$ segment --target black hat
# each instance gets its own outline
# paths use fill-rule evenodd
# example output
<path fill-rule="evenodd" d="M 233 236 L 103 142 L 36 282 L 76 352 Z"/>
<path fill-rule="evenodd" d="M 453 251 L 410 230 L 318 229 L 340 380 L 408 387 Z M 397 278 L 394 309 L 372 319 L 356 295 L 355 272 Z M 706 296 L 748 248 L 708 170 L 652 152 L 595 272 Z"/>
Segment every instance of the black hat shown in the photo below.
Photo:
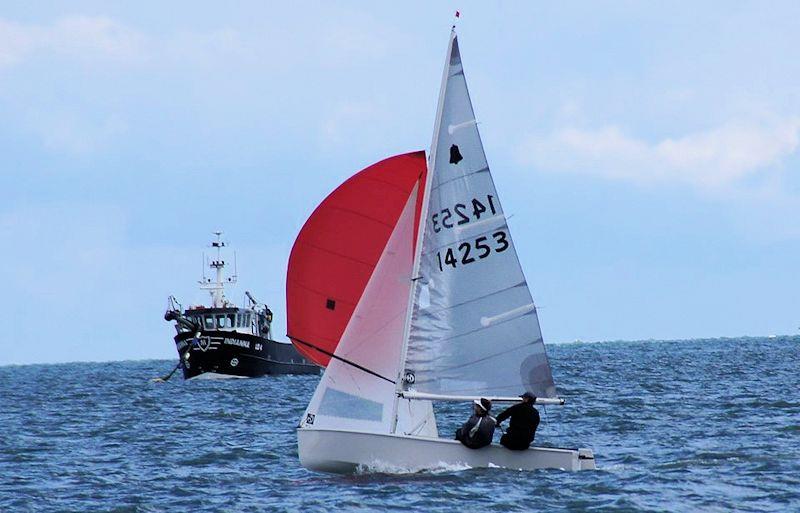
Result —
<path fill-rule="evenodd" d="M 529 391 L 525 391 L 524 393 L 520 395 L 521 398 L 525 399 L 529 399 L 531 400 L 534 404 L 536 400 L 536 396 L 530 392 Z"/>

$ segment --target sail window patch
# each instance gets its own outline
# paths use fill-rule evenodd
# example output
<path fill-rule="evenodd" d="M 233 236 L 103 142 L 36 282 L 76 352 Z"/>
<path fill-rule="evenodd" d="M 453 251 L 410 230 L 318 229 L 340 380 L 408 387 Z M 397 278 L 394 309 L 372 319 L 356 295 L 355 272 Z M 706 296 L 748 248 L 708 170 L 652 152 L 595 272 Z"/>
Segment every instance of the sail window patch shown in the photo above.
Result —
<path fill-rule="evenodd" d="M 463 158 L 457 145 L 453 144 L 450 148 L 450 156 L 449 163 L 454 164 L 458 164 Z"/>
<path fill-rule="evenodd" d="M 328 298 L 326 301 L 326 308 L 330 310 L 335 310 L 336 303 L 335 300 Z"/>
<path fill-rule="evenodd" d="M 367 399 L 331 388 L 326 388 L 317 413 L 328 416 L 361 420 L 381 422 L 383 417 L 383 406 L 381 403 Z"/>

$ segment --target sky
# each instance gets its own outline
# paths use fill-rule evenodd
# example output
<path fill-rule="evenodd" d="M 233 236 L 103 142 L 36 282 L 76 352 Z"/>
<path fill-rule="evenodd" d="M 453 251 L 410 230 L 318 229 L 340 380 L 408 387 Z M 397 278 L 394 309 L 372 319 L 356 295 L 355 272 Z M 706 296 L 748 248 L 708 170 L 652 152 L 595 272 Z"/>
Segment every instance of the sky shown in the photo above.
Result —
<path fill-rule="evenodd" d="M 188 305 L 208 301 L 196 283 L 212 232 L 221 229 L 238 259 L 239 285 L 228 296 L 241 304 L 246 289 L 273 308 L 277 338 L 285 340 L 285 276 L 289 250 L 304 220 L 330 191 L 355 172 L 390 155 L 429 148 L 446 45 L 456 8 L 463 63 L 487 155 L 539 313 L 545 342 L 723 337 L 797 333 L 800 320 L 800 48 L 800 2 L 758 2 L 493 2 L 232 2 L 11 2 L 0 4 L 0 247 L 3 257 L 1 306 L 7 321 L 0 337 L 0 364 L 174 358 L 173 327 L 162 319 L 169 293 Z"/>

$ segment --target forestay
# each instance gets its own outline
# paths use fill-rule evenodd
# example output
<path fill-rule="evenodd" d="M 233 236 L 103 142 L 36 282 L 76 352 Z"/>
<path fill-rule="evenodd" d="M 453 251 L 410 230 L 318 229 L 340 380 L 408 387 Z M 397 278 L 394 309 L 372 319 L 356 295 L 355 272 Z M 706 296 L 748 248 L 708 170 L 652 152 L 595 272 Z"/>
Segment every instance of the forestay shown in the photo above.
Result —
<path fill-rule="evenodd" d="M 556 397 L 556 392 L 542 338 L 535 306 L 520 265 L 506 219 L 487 163 L 466 84 L 456 37 L 452 32 L 429 164 L 427 208 L 423 208 L 422 246 L 418 272 L 414 282 L 412 315 L 410 320 L 404 372 L 406 383 L 416 391 L 435 394 L 506 396 L 528 390 L 541 397 Z"/>

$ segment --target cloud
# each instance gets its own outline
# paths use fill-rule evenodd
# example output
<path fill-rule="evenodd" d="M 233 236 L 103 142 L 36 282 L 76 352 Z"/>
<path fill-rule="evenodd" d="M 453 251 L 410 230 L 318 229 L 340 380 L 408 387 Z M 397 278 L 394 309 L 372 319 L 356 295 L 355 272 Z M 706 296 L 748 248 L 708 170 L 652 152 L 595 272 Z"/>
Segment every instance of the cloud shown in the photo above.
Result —
<path fill-rule="evenodd" d="M 574 128 L 559 129 L 548 135 L 532 135 L 527 137 L 520 150 L 520 158 L 525 164 L 532 165 L 543 171 L 560 171 L 590 174 L 610 179 L 627 181 L 642 184 L 683 184 L 705 192 L 740 191 L 744 189 L 762 187 L 783 171 L 780 164 L 797 150 L 800 143 L 800 117 L 791 117 L 771 122 L 728 123 L 709 130 L 652 142 L 627 135 L 618 126 L 607 126 L 594 130 Z"/>
<path fill-rule="evenodd" d="M 10 66 L 17 63 L 30 52 L 34 46 L 34 37 L 26 27 L 0 19 L 0 68 Z"/>
<path fill-rule="evenodd" d="M 111 143 L 126 133 L 128 127 L 122 120 L 114 116 L 82 116 L 75 112 L 60 110 L 31 110 L 24 123 L 29 130 L 40 138 L 46 148 L 75 155 L 83 155 L 88 154 Z"/>
<path fill-rule="evenodd" d="M 67 16 L 46 25 L 23 24 L 0 19 L 0 68 L 13 66 L 38 53 L 53 53 L 83 60 L 105 59 L 115 61 L 134 62 L 146 59 L 148 40 L 144 34 L 125 26 L 110 18 L 101 16 Z"/>
<path fill-rule="evenodd" d="M 15 322 L 14 336 L 1 340 L 0 364 L 66 361 L 91 361 L 159 356 L 172 357 L 171 329 L 161 318 L 167 294 L 183 287 L 193 291 L 198 267 L 193 249 L 129 238 L 131 223 L 139 213 L 129 213 L 119 206 L 78 201 L 26 202 L 0 209 L 0 231 L 7 243 L 4 249 L 13 271 L 4 275 L 4 313 Z"/>
<path fill-rule="evenodd" d="M 373 28 L 375 26 L 358 19 L 356 23 L 338 24 L 324 29 L 319 35 L 318 53 L 325 66 L 334 68 L 348 66 L 358 62 L 371 62 L 383 58 L 388 52 L 392 35 L 385 34 L 385 29 L 378 30 Z"/>
<path fill-rule="evenodd" d="M 386 55 L 409 47 L 408 36 L 376 25 L 370 17 L 356 12 L 342 14 L 340 9 L 332 9 L 338 21 L 315 30 L 303 30 L 307 22 L 291 13 L 265 19 L 263 23 L 181 28 L 158 31 L 122 18 L 103 16 L 72 15 L 39 22 L 22 22 L 0 17 L 0 105 L 7 130 L 17 130 L 54 153 L 83 156 L 113 150 L 146 132 L 148 138 L 156 125 L 189 119 L 190 131 L 202 136 L 214 132 L 214 141 L 223 141 L 232 130 L 242 130 L 246 124 L 262 126 L 264 120 L 287 114 L 298 124 L 312 124 L 321 145 L 336 146 L 349 139 L 350 132 L 377 119 L 375 104 L 383 100 L 364 96 L 363 88 L 353 89 L 352 84 L 364 64 L 371 65 L 390 62 Z M 173 143 L 188 131 L 168 131 L 161 140 Z M 320 80 L 324 80 L 325 94 L 319 94 Z"/>
<path fill-rule="evenodd" d="M 383 110 L 376 100 L 368 99 L 341 101 L 332 106 L 326 116 L 323 117 L 321 125 L 322 143 L 331 146 L 339 145 L 352 138 L 354 133 L 359 133 L 359 137 L 362 141 L 375 131 L 365 134 L 363 130 L 364 126 L 379 126 L 378 120 L 382 119 Z"/>
<path fill-rule="evenodd" d="M 138 30 L 108 16 L 71 15 L 59 18 L 48 24 L 27 24 L 0 18 L 0 69 L 12 67 L 37 56 L 56 55 L 89 62 L 102 60 L 122 63 L 175 64 L 205 65 L 225 63 L 231 60 L 261 65 L 297 65 L 299 61 L 314 61 L 328 69 L 349 68 L 360 63 L 381 60 L 390 51 L 390 47 L 401 48 L 409 45 L 401 32 L 389 31 L 384 27 L 376 28 L 376 23 L 368 17 L 355 13 L 350 13 L 335 24 L 313 32 L 310 37 L 295 27 L 275 20 L 257 32 L 242 32 L 225 26 L 205 31 L 178 31 L 165 35 L 158 35 Z"/>

